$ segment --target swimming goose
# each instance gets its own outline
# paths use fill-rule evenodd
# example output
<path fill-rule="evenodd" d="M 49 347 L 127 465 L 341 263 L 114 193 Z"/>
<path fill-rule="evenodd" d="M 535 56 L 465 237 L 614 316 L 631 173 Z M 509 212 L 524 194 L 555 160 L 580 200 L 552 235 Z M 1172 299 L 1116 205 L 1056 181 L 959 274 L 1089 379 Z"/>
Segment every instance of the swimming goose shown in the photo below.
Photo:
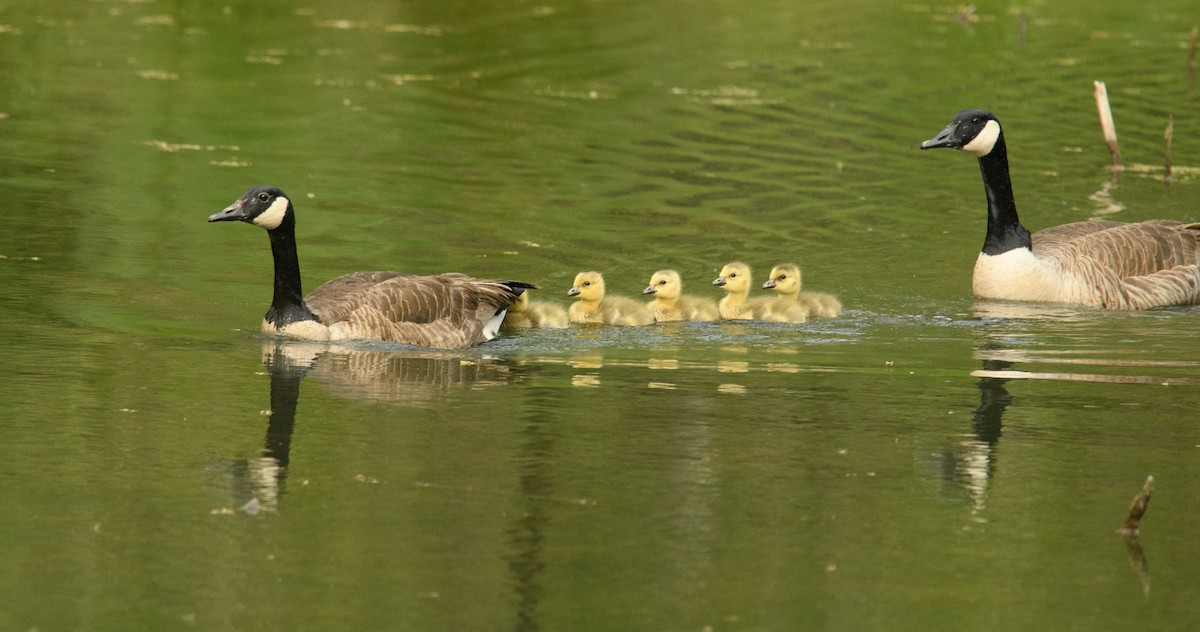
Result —
<path fill-rule="evenodd" d="M 565 328 L 569 325 L 566 309 L 555 303 L 544 301 L 530 301 L 528 292 L 523 292 L 507 311 L 503 324 L 504 330 L 524 328 Z"/>
<path fill-rule="evenodd" d="M 1161 220 L 1126 223 L 1104 220 L 1093 220 L 1052 227 L 1032 234 L 1019 222 L 1012 190 L 1002 127 L 991 113 L 981 110 L 962 110 L 939 135 L 920 144 L 922 149 L 956 148 L 977 156 L 988 201 L 988 225 L 985 241 L 973 272 L 973 291 L 976 296 L 994 299 L 1070 303 L 1110 309 L 1145 309 L 1163 306 L 1200 303 L 1200 224 Z"/>
<path fill-rule="evenodd" d="M 711 300 L 682 294 L 682 284 L 680 276 L 675 270 L 660 270 L 653 274 L 647 287 L 643 290 L 643 294 L 652 294 L 655 298 L 648 305 L 655 322 L 690 321 L 710 322 L 720 319 L 717 304 Z"/>
<path fill-rule="evenodd" d="M 776 322 L 804 323 L 807 317 L 804 310 L 794 303 L 778 297 L 767 297 L 749 298 L 751 283 L 751 270 L 746 264 L 739 262 L 732 262 L 723 267 L 718 276 L 712 283 L 723 288 L 728 294 L 718 303 L 719 313 L 722 319 L 731 320 L 756 320 Z"/>
<path fill-rule="evenodd" d="M 654 321 L 646 305 L 628 297 L 605 295 L 605 286 L 602 274 L 598 272 L 581 272 L 575 277 L 573 285 L 567 292 L 568 296 L 576 296 L 580 298 L 568 308 L 568 320 L 573 323 L 602 323 L 612 325 L 648 325 Z"/>
<path fill-rule="evenodd" d="M 786 263 L 777 265 L 771 270 L 769 279 L 762 285 L 762 289 L 773 289 L 782 298 L 797 302 L 801 307 L 805 309 L 809 317 L 830 318 L 840 316 L 843 307 L 837 297 L 831 294 L 818 292 L 801 292 L 802 278 L 800 270 L 795 264 Z"/>
<path fill-rule="evenodd" d="M 303 298 L 295 238 L 295 210 L 289 198 L 279 188 L 263 186 L 251 188 L 233 204 L 208 218 L 208 222 L 243 221 L 266 229 L 271 244 L 275 270 L 273 301 L 262 322 L 262 331 L 294 338 L 317 340 L 381 340 L 435 348 L 466 348 L 494 338 L 507 309 L 526 288 L 536 287 L 524 282 L 475 279 L 456 272 L 422 277 L 394 272 L 357 272 L 332 279 Z"/>

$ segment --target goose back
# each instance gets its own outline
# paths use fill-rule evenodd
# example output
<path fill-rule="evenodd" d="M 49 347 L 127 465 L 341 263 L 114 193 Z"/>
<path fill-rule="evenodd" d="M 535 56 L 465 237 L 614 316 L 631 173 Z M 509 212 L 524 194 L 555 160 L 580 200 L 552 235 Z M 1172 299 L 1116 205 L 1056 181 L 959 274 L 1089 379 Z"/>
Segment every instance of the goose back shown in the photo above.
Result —
<path fill-rule="evenodd" d="M 529 284 L 477 279 L 456 273 L 425 276 L 410 275 L 396 272 L 360 272 L 336 278 L 319 287 L 306 297 L 305 301 L 320 323 L 328 327 L 331 340 L 376 339 L 439 348 L 472 347 L 494 336 L 497 324 L 491 322 L 516 300 L 518 292 Z"/>

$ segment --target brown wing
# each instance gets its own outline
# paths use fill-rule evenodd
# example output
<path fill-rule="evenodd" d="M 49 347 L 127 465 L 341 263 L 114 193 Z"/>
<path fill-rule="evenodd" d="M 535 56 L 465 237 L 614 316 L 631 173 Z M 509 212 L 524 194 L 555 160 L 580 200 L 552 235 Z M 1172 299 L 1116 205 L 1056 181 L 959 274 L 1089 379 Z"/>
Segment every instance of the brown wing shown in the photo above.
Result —
<path fill-rule="evenodd" d="M 1053 256 L 1067 263 L 1076 258 L 1089 257 L 1121 278 L 1144 276 L 1175 267 L 1200 264 L 1200 225 L 1186 225 L 1180 222 L 1160 220 L 1122 224 L 1105 229 L 1077 236 L 1059 243 Z"/>
<path fill-rule="evenodd" d="M 1050 256 L 1050 251 L 1055 250 L 1065 243 L 1080 237 L 1108 229 L 1125 225 L 1121 222 L 1106 220 L 1091 220 L 1060 225 L 1041 230 L 1032 234 L 1032 251 L 1040 256 Z"/>
<path fill-rule="evenodd" d="M 1141 309 L 1169 305 L 1200 303 L 1200 224 L 1187 224 L 1166 220 L 1153 220 L 1139 223 L 1121 224 L 1061 241 L 1050 255 L 1081 280 L 1100 292 L 1102 306 Z"/>
<path fill-rule="evenodd" d="M 437 348 L 458 348 L 472 346 L 485 340 L 484 325 L 501 310 L 514 302 L 519 288 L 530 287 L 523 283 L 476 279 L 455 273 L 427 276 L 416 276 L 390 272 L 346 274 L 316 289 L 305 301 L 322 323 L 328 325 L 335 339 L 377 339 Z"/>
<path fill-rule="evenodd" d="M 397 272 L 381 271 L 377 272 L 358 272 L 337 277 L 316 288 L 304 299 L 310 310 L 326 325 L 343 320 L 362 304 L 372 288 L 387 280 L 399 277 L 412 276 Z"/>

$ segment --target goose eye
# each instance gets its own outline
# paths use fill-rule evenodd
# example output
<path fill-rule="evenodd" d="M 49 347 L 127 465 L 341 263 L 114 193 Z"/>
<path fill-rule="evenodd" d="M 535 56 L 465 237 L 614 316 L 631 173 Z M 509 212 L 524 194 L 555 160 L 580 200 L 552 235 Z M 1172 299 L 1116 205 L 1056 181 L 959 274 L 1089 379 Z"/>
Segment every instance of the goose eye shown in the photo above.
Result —
<path fill-rule="evenodd" d="M 264 192 L 260 192 L 257 196 L 258 200 L 262 202 L 266 202 L 270 199 L 268 194 Z"/>

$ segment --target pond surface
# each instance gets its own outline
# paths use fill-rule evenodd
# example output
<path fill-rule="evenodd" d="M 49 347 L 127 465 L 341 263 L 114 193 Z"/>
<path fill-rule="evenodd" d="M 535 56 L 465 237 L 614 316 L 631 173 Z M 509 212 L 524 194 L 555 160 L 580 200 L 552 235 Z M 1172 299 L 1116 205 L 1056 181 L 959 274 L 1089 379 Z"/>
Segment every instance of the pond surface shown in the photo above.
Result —
<path fill-rule="evenodd" d="M 1200 308 L 1123 313 L 974 301 L 969 276 L 984 233 L 984 195 L 970 156 L 916 150 L 962 107 L 988 107 L 1005 123 L 1018 203 L 1031 229 L 1092 217 L 1200 219 L 1200 102 L 1187 61 L 1195 1 L 962 7 L 870 1 L 634 1 L 182 4 L 153 1 L 0 3 L 0 442 L 0 629 L 795 630 L 1189 630 L 1200 620 L 1200 425 Z M 332 347 L 270 340 L 255 332 L 270 299 L 270 250 L 258 228 L 204 222 L 253 184 L 277 184 L 295 199 L 305 287 L 357 270 L 453 271 L 538 282 L 541 300 L 562 301 L 576 271 L 603 270 L 610 292 L 636 295 L 658 268 L 679 269 L 689 293 L 718 296 L 709 282 L 725 262 L 744 259 L 760 277 L 782 260 L 801 263 L 808 288 L 840 295 L 844 317 L 794 326 L 749 323 L 527 331 L 460 353 L 371 344 Z M 1093 79 L 1107 82 L 1128 169 L 1113 179 L 1091 96 Z M 1133 496 L 1151 473 L 1157 489 L 1138 541 L 1117 534 Z M 1167 120 L 1173 123 L 1172 181 L 1163 182 Z"/>

